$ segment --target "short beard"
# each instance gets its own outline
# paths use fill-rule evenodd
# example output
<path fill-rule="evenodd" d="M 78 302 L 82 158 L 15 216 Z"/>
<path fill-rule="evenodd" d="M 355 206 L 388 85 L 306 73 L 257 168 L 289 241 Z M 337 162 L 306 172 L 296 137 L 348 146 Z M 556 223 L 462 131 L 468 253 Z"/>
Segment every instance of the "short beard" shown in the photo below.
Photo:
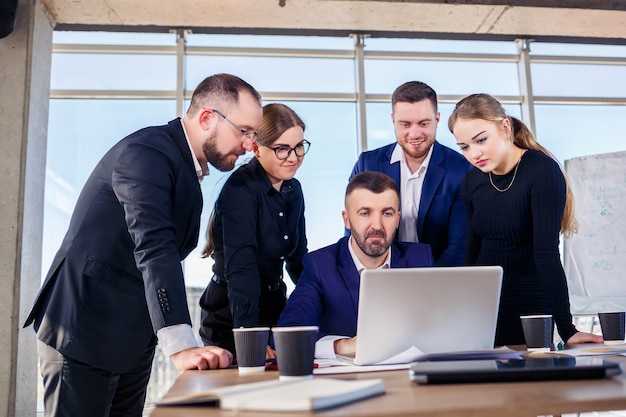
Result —
<path fill-rule="evenodd" d="M 405 154 L 409 155 L 411 158 L 418 159 L 425 157 L 428 153 L 434 142 L 434 139 L 429 138 L 424 142 L 431 144 L 426 149 L 415 150 L 403 141 L 400 145 L 402 148 Z"/>
<path fill-rule="evenodd" d="M 236 160 L 232 162 L 227 159 L 228 155 L 225 155 L 218 151 L 216 144 L 217 140 L 217 135 L 214 135 L 208 139 L 210 140 L 205 141 L 203 145 L 203 152 L 209 164 L 210 164 L 218 170 L 224 172 L 230 171 L 234 168 Z"/>
<path fill-rule="evenodd" d="M 356 242 L 358 247 L 367 255 L 371 257 L 378 257 L 383 255 L 387 251 L 390 246 L 391 242 L 387 240 L 386 235 L 383 230 L 371 230 L 365 234 L 365 237 L 363 237 L 357 233 L 351 232 Z M 377 236 L 382 237 L 383 241 L 382 243 L 374 243 L 370 244 L 366 243 L 367 238 L 373 236 Z"/>

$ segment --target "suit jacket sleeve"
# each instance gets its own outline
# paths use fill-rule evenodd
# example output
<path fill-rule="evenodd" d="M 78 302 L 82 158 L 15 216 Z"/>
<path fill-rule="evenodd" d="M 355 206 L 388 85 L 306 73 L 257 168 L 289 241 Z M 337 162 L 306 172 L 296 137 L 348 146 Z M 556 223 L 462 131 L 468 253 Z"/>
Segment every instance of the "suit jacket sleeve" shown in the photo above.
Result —
<path fill-rule="evenodd" d="M 185 189 L 175 189 L 182 170 L 188 169 L 177 150 L 173 156 L 170 147 L 162 149 L 139 142 L 131 142 L 113 169 L 112 178 L 113 189 L 124 210 L 127 228 L 135 247 L 134 253 L 136 264 L 143 278 L 148 308 L 152 323 L 155 332 L 164 327 L 182 323 L 191 324 L 186 298 L 181 259 L 177 241 L 177 228 L 186 229 L 185 225 L 176 225 L 173 220 L 174 201 L 172 196 L 178 193 L 185 193 Z M 188 203 L 183 200 L 178 203 Z M 197 233 L 195 237 L 197 244 Z"/>
<path fill-rule="evenodd" d="M 467 232 L 467 216 L 463 201 L 461 187 L 459 186 L 454 196 L 454 200 L 452 204 L 449 220 L 448 235 L 448 245 L 436 261 L 437 266 L 459 266 L 463 264 L 464 254 L 466 244 Z"/>
<path fill-rule="evenodd" d="M 394 242 L 394 246 L 392 248 L 391 268 L 406 268 L 427 267 L 431 267 L 435 265 L 434 259 L 430 245 L 424 243 L 402 242 Z"/>
<path fill-rule="evenodd" d="M 320 325 L 321 317 L 323 313 L 323 298 L 324 290 L 320 276 L 320 272 L 314 257 L 309 255 L 305 255 L 303 261 L 304 267 L 298 283 L 290 296 L 286 306 L 281 315 L 278 322 L 278 326 L 287 326 Z M 319 338 L 325 335 L 318 334 Z"/>
<path fill-rule="evenodd" d="M 350 175 L 349 180 L 357 174 L 365 171 L 364 160 L 364 153 L 361 153 L 361 154 L 357 160 Z"/>

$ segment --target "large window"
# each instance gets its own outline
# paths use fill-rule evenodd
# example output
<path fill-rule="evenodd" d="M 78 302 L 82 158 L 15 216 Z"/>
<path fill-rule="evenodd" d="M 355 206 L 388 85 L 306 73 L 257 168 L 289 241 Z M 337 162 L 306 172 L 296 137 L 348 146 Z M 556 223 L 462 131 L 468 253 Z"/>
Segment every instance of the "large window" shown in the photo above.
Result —
<path fill-rule="evenodd" d="M 375 148 L 395 141 L 389 99 L 393 90 L 404 81 L 419 80 L 429 83 L 441 96 L 438 141 L 456 150 L 454 139 L 447 129 L 447 120 L 457 100 L 468 94 L 484 91 L 502 99 L 511 115 L 534 117 L 538 139 L 561 160 L 591 154 L 626 150 L 619 122 L 626 119 L 626 46 L 530 43 L 530 52 L 520 50 L 520 43 L 414 39 L 306 37 L 187 34 L 182 46 L 175 34 L 55 32 L 54 40 L 43 240 L 42 268 L 44 275 L 66 230 L 78 193 L 94 165 L 109 147 L 128 134 L 147 125 L 163 124 L 177 116 L 197 83 L 211 73 L 228 72 L 241 76 L 260 90 L 265 102 L 282 101 L 296 110 L 308 126 L 304 135 L 313 145 L 296 177 L 302 182 L 305 196 L 309 251 L 333 243 L 344 233 L 341 215 L 345 185 L 360 149 Z M 184 263 L 193 318 L 198 321 L 197 298 L 211 276 L 210 260 L 199 258 L 197 249 Z M 153 401 L 169 386 L 174 374 L 167 360 L 157 355 L 148 401 Z M 214 201 L 227 175 L 214 170 L 202 185 L 205 201 L 202 223 L 205 228 Z M 519 62 L 529 58 L 530 74 L 519 70 Z M 205 244 L 201 234 L 199 244 Z"/>

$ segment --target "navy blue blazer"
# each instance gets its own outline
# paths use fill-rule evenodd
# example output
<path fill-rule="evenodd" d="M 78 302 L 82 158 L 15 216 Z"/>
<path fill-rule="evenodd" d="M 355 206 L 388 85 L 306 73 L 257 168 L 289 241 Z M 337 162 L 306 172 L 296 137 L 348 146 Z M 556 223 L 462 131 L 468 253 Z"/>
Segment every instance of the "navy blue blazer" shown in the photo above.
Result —
<path fill-rule="evenodd" d="M 25 325 L 33 323 L 39 339 L 65 355 L 97 367 L 120 373 L 130 370 L 141 356 L 156 343 L 155 332 L 164 327 L 179 324 L 191 324 L 187 303 L 181 261 L 197 246 L 202 206 L 202 196 L 190 149 L 179 118 L 164 126 L 145 128 L 126 137 L 111 148 L 98 163 L 81 191 L 66 235 L 55 257 Z"/>
<path fill-rule="evenodd" d="M 278 326 L 319 325 L 319 337 L 330 335 L 338 335 L 352 337 L 356 336 L 360 278 L 348 248 L 349 237 L 344 237 L 336 243 L 304 255 L 304 269 L 294 290 L 290 296 L 278 322 Z M 394 242 L 391 247 L 391 268 L 427 267 L 433 265 L 433 259 L 429 245 L 421 243 Z"/>
<path fill-rule="evenodd" d="M 417 232 L 419 241 L 430 245 L 435 259 L 435 266 L 456 266 L 463 265 L 467 225 L 466 215 L 461 194 L 461 184 L 465 174 L 473 168 L 461 154 L 435 141 L 430 161 L 424 180 L 416 224 Z M 389 163 L 396 144 L 394 143 L 383 147 L 361 153 L 354 167 L 350 178 L 363 171 L 378 171 L 389 175 L 400 188 L 400 162 Z"/>

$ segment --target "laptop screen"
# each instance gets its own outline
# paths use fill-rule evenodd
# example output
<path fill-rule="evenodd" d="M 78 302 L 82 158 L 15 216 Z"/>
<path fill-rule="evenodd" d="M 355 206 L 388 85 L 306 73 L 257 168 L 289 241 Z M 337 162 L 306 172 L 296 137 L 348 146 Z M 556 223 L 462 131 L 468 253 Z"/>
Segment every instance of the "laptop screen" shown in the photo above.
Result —
<path fill-rule="evenodd" d="M 493 348 L 502 279 L 502 268 L 498 266 L 472 266 L 467 267 L 407 268 L 364 270 L 361 275 L 357 325 L 357 342 L 354 363 L 358 365 L 369 365 L 385 360 L 414 346 L 424 353 L 452 352 L 462 350 L 477 350 Z"/>

